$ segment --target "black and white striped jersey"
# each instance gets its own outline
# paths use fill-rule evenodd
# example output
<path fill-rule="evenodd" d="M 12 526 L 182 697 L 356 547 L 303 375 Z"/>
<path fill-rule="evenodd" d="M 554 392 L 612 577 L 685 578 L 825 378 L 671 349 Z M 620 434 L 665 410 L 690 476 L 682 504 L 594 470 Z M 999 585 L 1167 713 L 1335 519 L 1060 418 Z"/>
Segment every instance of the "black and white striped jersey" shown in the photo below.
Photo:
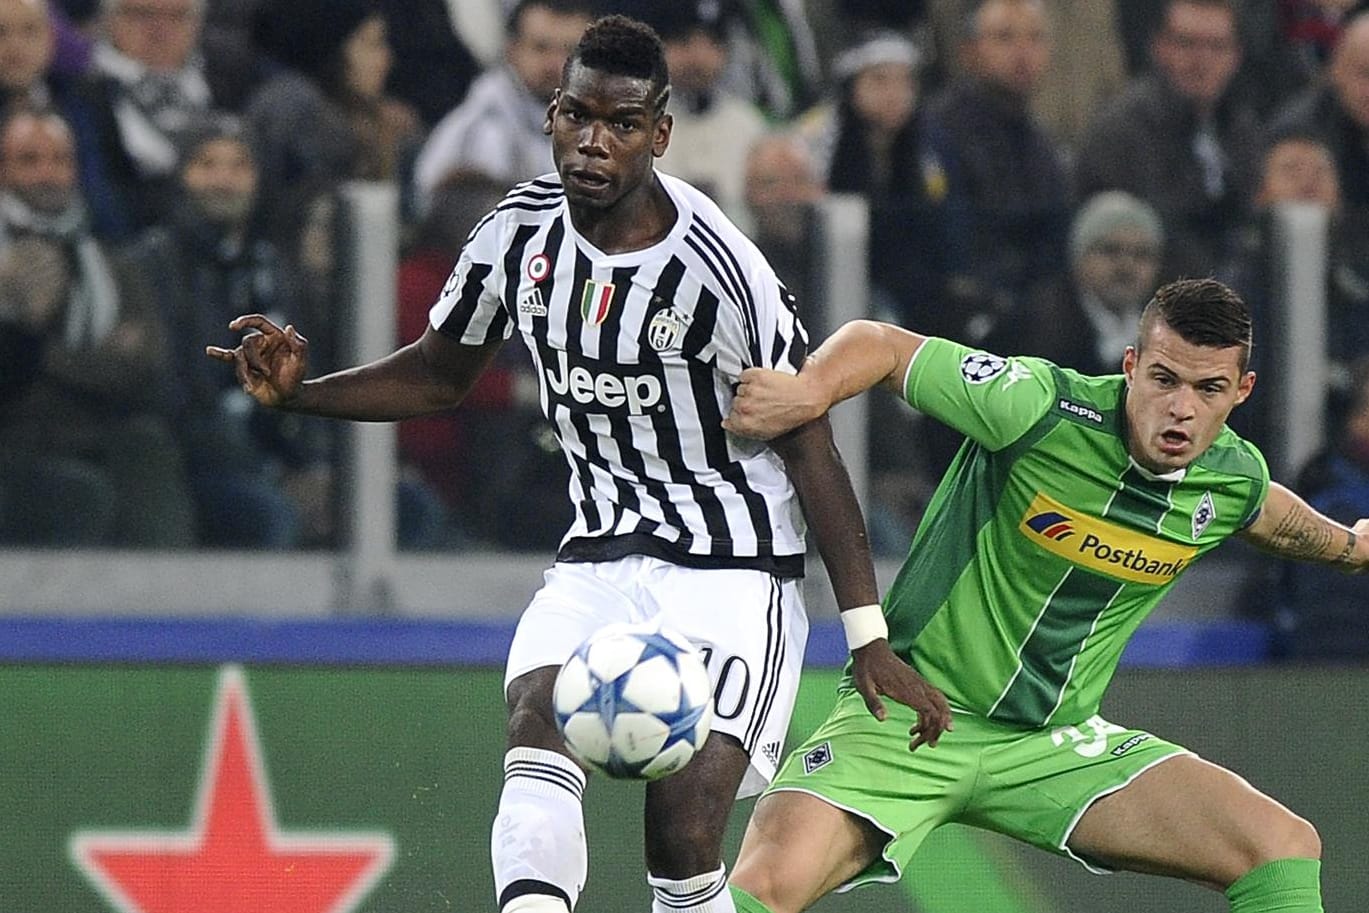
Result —
<path fill-rule="evenodd" d="M 729 435 L 721 428 L 740 371 L 754 365 L 795 373 L 807 354 L 808 338 L 795 312 L 795 302 L 756 247 L 702 193 L 670 175 L 658 175 L 679 213 L 667 238 L 644 250 L 607 256 L 579 235 L 571 222 L 559 179 L 554 173 L 520 184 L 475 227 L 430 317 L 433 328 L 465 344 L 476 345 L 520 331 L 539 377 L 542 406 L 558 435 L 571 469 L 569 491 L 576 517 L 561 543 L 558 560 L 597 561 L 643 553 L 691 567 L 755 567 L 788 577 L 802 574 L 805 528 L 797 498 L 779 457 L 766 445 Z"/>

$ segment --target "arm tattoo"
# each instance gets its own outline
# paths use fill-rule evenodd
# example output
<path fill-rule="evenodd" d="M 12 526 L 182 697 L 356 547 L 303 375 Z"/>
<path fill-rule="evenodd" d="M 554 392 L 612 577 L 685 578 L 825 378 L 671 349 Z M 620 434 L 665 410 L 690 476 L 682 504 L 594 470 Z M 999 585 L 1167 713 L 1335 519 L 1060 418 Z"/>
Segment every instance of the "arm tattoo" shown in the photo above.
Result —
<path fill-rule="evenodd" d="M 1348 531 L 1347 536 L 1348 536 L 1346 545 L 1332 562 L 1339 565 L 1353 566 L 1353 556 L 1357 542 L 1357 534 L 1353 531 Z"/>
<path fill-rule="evenodd" d="M 1286 557 L 1305 560 L 1340 561 L 1348 557 L 1348 552 L 1334 559 L 1327 559 L 1326 552 L 1331 544 L 1333 528 L 1300 505 L 1292 508 L 1280 521 L 1270 535 L 1269 544 L 1272 549 Z M 1351 551 L 1354 546 L 1351 539 Z"/>

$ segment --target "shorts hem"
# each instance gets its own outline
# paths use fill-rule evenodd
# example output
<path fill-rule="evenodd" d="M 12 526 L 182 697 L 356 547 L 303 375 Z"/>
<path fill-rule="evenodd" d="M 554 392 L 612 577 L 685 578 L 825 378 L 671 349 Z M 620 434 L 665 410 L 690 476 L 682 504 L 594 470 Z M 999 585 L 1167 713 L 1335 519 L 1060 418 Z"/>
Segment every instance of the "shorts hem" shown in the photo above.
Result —
<path fill-rule="evenodd" d="M 1096 801 L 1125 788 L 1141 775 L 1164 762 L 1182 756 L 1197 757 L 1192 751 L 1177 747 L 1175 751 L 1153 760 L 1140 769 L 1135 771 L 1122 782 L 1108 787 L 1095 794 L 1086 801 L 1067 826 L 1058 844 L 1058 848 L 1062 854 L 1077 862 L 1093 875 L 1108 875 L 1115 874 L 1117 870 L 1101 866 L 1091 862 L 1073 852 L 1068 846 L 1068 842 L 1074 830 L 1082 818 Z"/>
<path fill-rule="evenodd" d="M 898 835 L 869 814 L 836 801 L 830 797 L 809 789 L 793 786 L 777 786 L 770 789 L 770 793 L 789 791 L 809 795 L 831 806 L 868 822 L 889 837 L 886 847 L 897 839 Z M 885 852 L 881 850 L 881 857 L 893 870 L 893 875 L 882 875 L 858 876 L 836 888 L 835 893 L 845 893 L 861 885 L 878 883 L 893 884 L 901 880 L 903 872 L 900 865 Z"/>

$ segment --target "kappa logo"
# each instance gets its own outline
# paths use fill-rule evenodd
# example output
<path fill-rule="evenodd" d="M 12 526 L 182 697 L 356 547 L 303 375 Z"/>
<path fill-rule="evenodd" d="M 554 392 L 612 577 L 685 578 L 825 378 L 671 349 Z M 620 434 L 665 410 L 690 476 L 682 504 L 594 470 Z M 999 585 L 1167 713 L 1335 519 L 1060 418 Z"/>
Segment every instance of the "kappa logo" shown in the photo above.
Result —
<path fill-rule="evenodd" d="M 1216 517 L 1215 505 L 1209 492 L 1205 491 L 1192 515 L 1192 530 L 1193 538 L 1196 542 Z"/>
<path fill-rule="evenodd" d="M 1114 756 L 1121 756 L 1143 742 L 1154 737 L 1148 733 L 1140 733 L 1130 737 L 1111 750 L 1110 754 Z"/>
<path fill-rule="evenodd" d="M 1080 404 L 1061 398 L 1058 402 L 1059 409 L 1095 424 L 1101 424 L 1105 421 L 1103 415 L 1092 407 Z"/>
<path fill-rule="evenodd" d="M 830 743 L 825 741 L 811 749 L 803 756 L 803 762 L 805 774 L 811 774 L 832 762 L 833 755 Z"/>

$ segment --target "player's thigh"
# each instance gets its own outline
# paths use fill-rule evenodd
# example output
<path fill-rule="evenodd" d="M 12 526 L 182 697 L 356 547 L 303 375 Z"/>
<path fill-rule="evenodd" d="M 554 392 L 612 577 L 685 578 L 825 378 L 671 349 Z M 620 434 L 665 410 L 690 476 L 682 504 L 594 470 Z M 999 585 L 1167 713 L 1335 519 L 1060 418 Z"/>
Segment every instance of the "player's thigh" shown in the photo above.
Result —
<path fill-rule="evenodd" d="M 745 873 L 738 886 L 783 909 L 799 908 L 840 885 L 898 881 L 928 833 L 951 819 L 967 800 L 983 745 L 976 728 L 958 719 L 955 731 L 944 733 L 936 748 L 908 749 L 908 732 L 917 717 L 913 710 L 896 702 L 887 702 L 888 717 L 882 721 L 873 718 L 855 689 L 842 689 L 828 718 L 789 755 L 758 806 L 756 824 L 738 861 L 737 871 Z M 760 818 L 761 808 L 793 811 L 837 828 L 829 845 L 823 832 L 792 831 L 774 824 L 784 816 Z M 817 813 L 810 802 L 820 802 L 836 813 Z"/>
<path fill-rule="evenodd" d="M 1100 798 L 1117 791 L 1151 767 L 1186 751 L 1181 747 L 1137 730 L 1130 730 L 1096 716 L 1077 724 L 1027 730 L 1004 729 L 1012 735 L 987 751 L 982 760 L 982 772 L 970 802 L 960 816 L 961 822 L 1002 833 L 1049 851 L 1073 858 L 1095 873 L 1110 872 L 1108 865 L 1072 850 L 1070 839 L 1082 813 Z M 985 721 L 976 721 L 983 726 L 998 725 Z"/>
<path fill-rule="evenodd" d="M 508 714 L 508 742 L 511 747 L 533 747 L 566 752 L 553 718 L 551 697 L 557 672 L 573 652 L 587 637 L 609 624 L 640 620 L 638 609 L 623 588 L 622 578 L 630 576 L 635 559 L 626 559 L 622 562 L 590 563 L 558 563 L 546 572 L 544 583 L 520 618 L 506 660 L 505 691 Z"/>
<path fill-rule="evenodd" d="M 865 819 L 812 794 L 788 789 L 769 792 L 757 802 L 746 830 L 731 879 L 734 885 L 761 900 L 772 913 L 797 913 L 860 874 L 879 856 L 890 836 Z"/>
<path fill-rule="evenodd" d="M 683 878 L 714 870 L 721 864 L 722 841 L 738 788 L 749 765 L 749 758 L 734 737 L 714 732 L 686 766 L 676 773 L 647 785 L 644 812 L 646 861 L 650 872 L 658 877 Z"/>
<path fill-rule="evenodd" d="M 589 563 L 557 563 L 544 574 L 544 582 L 520 617 L 507 655 L 504 681 L 506 692 L 513 681 L 533 670 L 548 667 L 560 667 L 586 638 L 607 625 L 641 620 L 639 611 L 630 594 L 623 587 L 623 578 L 629 576 L 635 559 L 625 559 L 619 562 Z"/>
<path fill-rule="evenodd" d="M 1189 754 L 1150 768 L 1124 787 L 1094 802 L 1083 815 L 1068 842 L 1073 851 L 1122 869 L 1180 877 L 1224 889 L 1254 867 L 1282 858 L 1319 858 L 1321 844 L 1312 826 L 1229 770 Z"/>
<path fill-rule="evenodd" d="M 654 619 L 682 634 L 704 652 L 714 689 L 714 718 L 711 731 L 733 736 L 751 760 L 737 795 L 744 797 L 757 794 L 774 775 L 781 757 L 799 681 L 808 629 L 799 580 L 778 578 L 764 572 L 744 569 L 706 570 L 683 568 L 648 558 L 649 572 L 644 577 L 645 601 L 652 607 Z"/>

